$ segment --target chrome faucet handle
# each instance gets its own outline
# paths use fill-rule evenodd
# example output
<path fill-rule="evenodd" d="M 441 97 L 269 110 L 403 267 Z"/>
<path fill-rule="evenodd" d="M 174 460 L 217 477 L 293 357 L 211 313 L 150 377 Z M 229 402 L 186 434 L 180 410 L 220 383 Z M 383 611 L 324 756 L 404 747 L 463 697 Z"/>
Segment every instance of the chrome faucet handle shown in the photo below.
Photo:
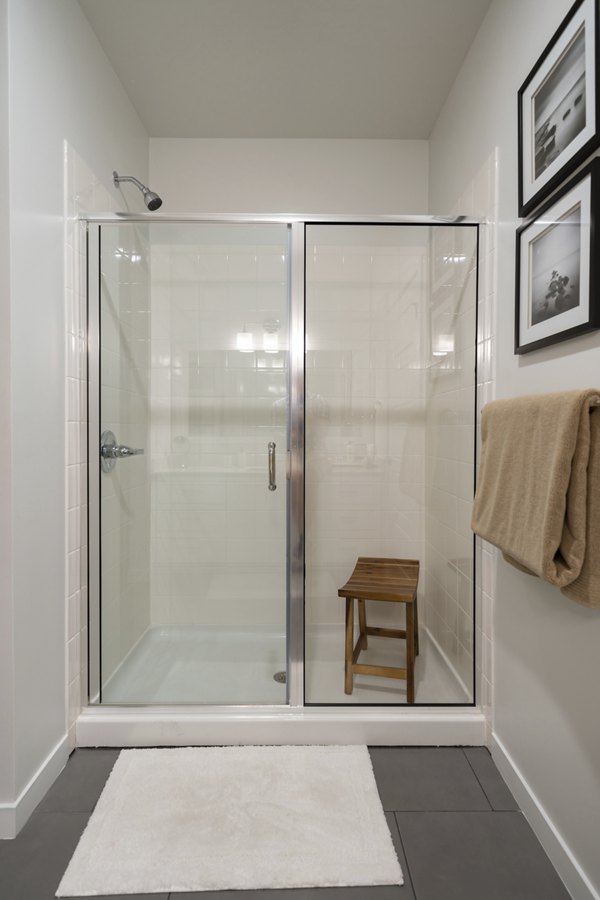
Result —
<path fill-rule="evenodd" d="M 133 448 L 123 445 L 116 445 L 111 448 L 111 452 L 108 454 L 110 457 L 119 459 L 126 458 L 137 455 L 144 455 L 144 448 Z M 103 449 L 103 456 L 104 454 L 104 447 Z"/>
<path fill-rule="evenodd" d="M 107 473 L 112 471 L 118 459 L 125 459 L 134 456 L 144 454 L 144 448 L 133 448 L 123 445 L 117 444 L 115 435 L 112 431 L 108 430 L 102 433 L 100 450 L 102 471 Z"/>

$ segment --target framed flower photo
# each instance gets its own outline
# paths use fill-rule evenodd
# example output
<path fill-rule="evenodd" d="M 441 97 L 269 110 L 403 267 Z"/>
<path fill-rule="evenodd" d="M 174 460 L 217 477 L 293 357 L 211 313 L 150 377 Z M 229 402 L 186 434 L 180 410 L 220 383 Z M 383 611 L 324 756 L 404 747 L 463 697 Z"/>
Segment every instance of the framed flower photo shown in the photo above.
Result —
<path fill-rule="evenodd" d="M 533 218 L 517 230 L 516 245 L 515 353 L 522 354 L 586 333 L 600 327 L 600 304 L 598 296 L 598 230 L 600 210 L 600 159 L 594 159 L 562 188 Z"/>
<path fill-rule="evenodd" d="M 526 216 L 573 171 L 583 162 L 600 143 L 600 73 L 597 0 L 577 0 L 544 50 L 518 92 L 519 176 L 519 215 Z"/>

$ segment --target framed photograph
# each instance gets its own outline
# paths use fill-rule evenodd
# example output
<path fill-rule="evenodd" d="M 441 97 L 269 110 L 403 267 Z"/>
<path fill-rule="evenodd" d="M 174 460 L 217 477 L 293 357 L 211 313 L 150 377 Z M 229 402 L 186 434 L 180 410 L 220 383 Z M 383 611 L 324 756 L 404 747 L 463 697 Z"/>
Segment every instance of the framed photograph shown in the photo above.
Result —
<path fill-rule="evenodd" d="M 598 227 L 600 211 L 600 159 L 595 159 L 562 188 L 530 221 L 517 230 L 516 269 L 515 352 L 521 354 L 600 328 L 600 304 L 598 296 Z"/>
<path fill-rule="evenodd" d="M 581 164 L 600 143 L 599 124 L 600 79 L 597 0 L 577 0 L 543 52 L 518 92 L 519 166 L 519 215 L 526 216 L 576 168 Z"/>

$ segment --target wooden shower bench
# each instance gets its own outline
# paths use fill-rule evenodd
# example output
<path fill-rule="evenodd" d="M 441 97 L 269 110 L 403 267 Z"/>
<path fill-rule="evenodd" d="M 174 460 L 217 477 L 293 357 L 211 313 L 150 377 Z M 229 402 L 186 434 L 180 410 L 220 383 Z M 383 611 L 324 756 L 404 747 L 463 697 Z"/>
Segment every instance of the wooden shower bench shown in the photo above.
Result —
<path fill-rule="evenodd" d="M 353 694 L 353 674 L 361 674 L 407 680 L 407 703 L 414 704 L 414 669 L 415 657 L 419 652 L 417 594 L 419 571 L 419 560 L 359 557 L 351 576 L 345 585 L 338 590 L 338 596 L 346 598 L 345 657 L 345 694 Z M 358 662 L 361 651 L 367 648 L 367 635 L 404 639 L 406 643 L 406 667 L 393 667 L 362 664 Z M 406 629 L 373 627 L 367 625 L 365 604 L 366 600 L 399 603 L 404 603 L 406 612 Z M 359 638 L 354 646 L 354 599 L 358 600 Z"/>

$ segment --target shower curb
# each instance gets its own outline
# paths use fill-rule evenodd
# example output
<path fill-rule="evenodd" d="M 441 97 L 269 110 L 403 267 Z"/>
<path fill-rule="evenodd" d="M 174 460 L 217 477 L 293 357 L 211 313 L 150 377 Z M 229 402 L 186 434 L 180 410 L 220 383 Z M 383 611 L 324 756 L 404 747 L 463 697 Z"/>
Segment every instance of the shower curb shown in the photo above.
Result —
<path fill-rule="evenodd" d="M 129 707 L 86 708 L 78 718 L 76 725 L 77 747 L 99 747 L 182 746 L 273 744 L 364 744 L 386 746 L 481 746 L 485 744 L 485 715 L 478 709 L 424 710 L 340 709 L 294 709 L 289 707 L 249 708 L 242 707 L 214 708 L 207 711 L 179 707 L 175 713 L 172 709 Z"/>

